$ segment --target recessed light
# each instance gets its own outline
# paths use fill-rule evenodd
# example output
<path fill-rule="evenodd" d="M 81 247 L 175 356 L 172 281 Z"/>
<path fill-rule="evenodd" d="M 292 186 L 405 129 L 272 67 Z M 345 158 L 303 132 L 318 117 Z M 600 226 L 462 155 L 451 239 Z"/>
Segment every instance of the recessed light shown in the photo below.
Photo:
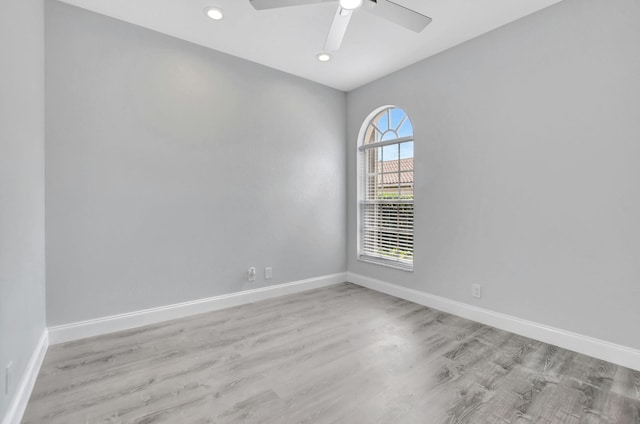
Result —
<path fill-rule="evenodd" d="M 222 10 L 216 7 L 209 7 L 204 10 L 204 11 L 206 15 L 210 18 L 214 20 L 220 20 L 223 18 L 223 14 Z"/>
<path fill-rule="evenodd" d="M 331 55 L 327 53 L 320 53 L 316 55 L 317 60 L 321 62 L 326 62 L 330 60 L 331 60 Z"/>
<path fill-rule="evenodd" d="M 358 8 L 362 5 L 363 1 L 364 0 L 339 0 L 340 7 L 347 10 L 354 10 Z"/>

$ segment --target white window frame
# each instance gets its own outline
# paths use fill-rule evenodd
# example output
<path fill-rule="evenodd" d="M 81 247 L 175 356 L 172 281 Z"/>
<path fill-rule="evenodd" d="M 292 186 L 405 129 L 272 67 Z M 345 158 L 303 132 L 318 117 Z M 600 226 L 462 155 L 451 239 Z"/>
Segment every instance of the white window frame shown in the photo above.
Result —
<path fill-rule="evenodd" d="M 371 200 L 364 199 L 367 189 L 366 184 L 365 151 L 374 148 L 398 144 L 411 141 L 414 141 L 414 133 L 409 137 L 405 137 L 365 144 L 365 138 L 368 128 L 373 124 L 373 120 L 382 112 L 388 110 L 397 108 L 402 110 L 411 122 L 405 110 L 393 105 L 387 105 L 378 108 L 371 113 L 364 122 L 359 133 L 357 151 L 357 230 L 357 256 L 358 260 L 365 262 L 373 263 L 406 271 L 413 271 L 413 260 L 415 256 L 415 197 L 409 202 L 405 200 L 396 202 L 397 203 L 409 203 L 413 206 L 412 211 L 412 225 L 411 229 L 412 241 L 411 251 L 412 255 L 410 261 L 387 257 L 383 255 L 376 255 L 366 252 L 364 248 L 365 229 L 364 208 L 364 204 L 371 204 Z M 415 157 L 414 159 L 414 170 L 415 168 Z"/>

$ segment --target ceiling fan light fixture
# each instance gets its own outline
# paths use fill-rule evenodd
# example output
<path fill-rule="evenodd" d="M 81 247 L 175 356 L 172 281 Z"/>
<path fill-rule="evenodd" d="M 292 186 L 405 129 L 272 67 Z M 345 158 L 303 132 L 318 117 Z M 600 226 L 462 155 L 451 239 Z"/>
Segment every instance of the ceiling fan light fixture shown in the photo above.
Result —
<path fill-rule="evenodd" d="M 222 10 L 216 7 L 207 7 L 204 11 L 206 16 L 214 20 L 220 20 L 224 17 Z"/>
<path fill-rule="evenodd" d="M 330 59 L 331 61 L 331 55 L 328 53 L 320 53 L 316 55 L 317 60 L 321 62 L 328 62 Z"/>
<path fill-rule="evenodd" d="M 363 1 L 364 0 L 339 0 L 340 7 L 347 10 L 354 10 L 358 8 L 362 5 Z"/>

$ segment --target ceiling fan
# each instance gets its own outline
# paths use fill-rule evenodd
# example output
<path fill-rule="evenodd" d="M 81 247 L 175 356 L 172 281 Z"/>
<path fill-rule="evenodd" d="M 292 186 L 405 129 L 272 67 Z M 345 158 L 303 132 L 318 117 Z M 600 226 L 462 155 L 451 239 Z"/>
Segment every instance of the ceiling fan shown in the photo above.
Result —
<path fill-rule="evenodd" d="M 324 45 L 324 51 L 335 51 L 339 49 L 346 31 L 349 22 L 354 11 L 360 8 L 397 24 L 415 32 L 420 32 L 433 20 L 429 17 L 421 14 L 413 10 L 407 8 L 391 0 L 338 0 L 339 4 Z M 337 0 L 250 0 L 250 2 L 256 10 L 270 9 L 329 2 L 334 2 Z"/>

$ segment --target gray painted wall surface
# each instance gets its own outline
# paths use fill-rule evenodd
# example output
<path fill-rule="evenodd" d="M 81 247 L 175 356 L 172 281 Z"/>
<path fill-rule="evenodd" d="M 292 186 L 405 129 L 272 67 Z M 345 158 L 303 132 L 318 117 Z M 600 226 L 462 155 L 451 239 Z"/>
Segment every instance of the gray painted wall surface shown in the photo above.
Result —
<path fill-rule="evenodd" d="M 46 9 L 46 69 L 47 311 L 48 325 L 57 325 L 345 271 L 346 267 L 345 94 L 293 76 L 51 0 Z M 258 282 L 246 283 L 247 267 L 258 266 Z M 274 279 L 265 282 L 262 267 L 273 266 Z"/>
<path fill-rule="evenodd" d="M 2 2 L 2 11 L 0 15 L 0 372 L 0 421 L 4 416 L 27 366 L 28 362 L 45 327 L 44 238 L 44 79 L 43 75 L 44 59 L 43 21 L 44 7 L 42 0 L 8 0 Z M 5 367 L 9 361 L 13 361 L 13 376 L 9 394 L 5 395 L 4 384 Z"/>
<path fill-rule="evenodd" d="M 637 326 L 640 321 L 640 165 L 640 3 L 636 0 L 568 0 L 452 49 L 348 94 L 348 267 L 350 271 L 545 324 L 640 349 L 640 335 Z M 393 103 L 407 110 L 414 124 L 416 164 L 415 272 L 409 273 L 357 261 L 356 140 L 361 123 L 375 107 Z M 484 285 L 484 299 L 471 298 L 471 283 Z"/>

